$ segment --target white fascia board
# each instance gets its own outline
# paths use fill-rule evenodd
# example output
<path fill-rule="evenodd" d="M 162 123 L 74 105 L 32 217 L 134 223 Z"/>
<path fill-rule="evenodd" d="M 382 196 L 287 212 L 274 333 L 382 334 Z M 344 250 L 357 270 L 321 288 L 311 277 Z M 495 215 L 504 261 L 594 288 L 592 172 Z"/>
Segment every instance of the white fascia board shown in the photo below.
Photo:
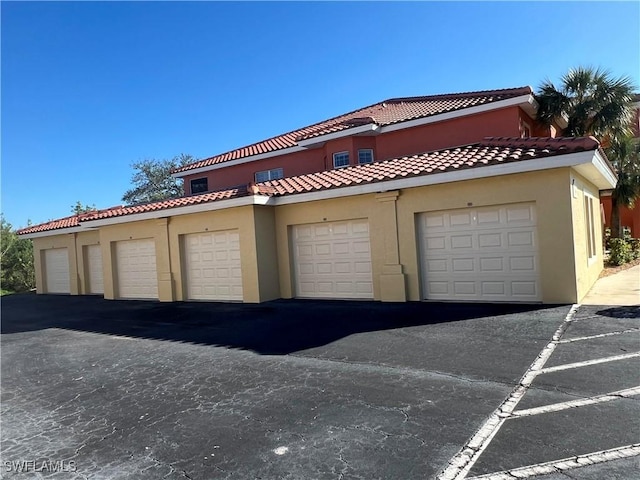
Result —
<path fill-rule="evenodd" d="M 135 214 L 130 214 L 83 222 L 84 225 L 90 228 L 98 227 L 117 224 L 134 222 L 153 219 L 170 217 L 195 213 L 219 210 L 250 205 L 267 205 L 269 197 L 262 195 L 255 195 L 225 200 L 221 200 L 192 205 L 171 208 Z"/>
<path fill-rule="evenodd" d="M 358 127 L 348 128 L 340 131 L 318 136 L 305 140 L 301 140 L 296 143 L 300 146 L 306 148 L 324 143 L 328 141 L 349 136 L 358 135 L 364 133 L 375 132 L 380 129 L 379 125 L 374 123 L 370 123 Z"/>
<path fill-rule="evenodd" d="M 274 157 L 288 154 L 307 150 L 307 148 L 296 146 L 270 152 L 241 158 L 198 168 L 171 174 L 172 178 L 180 178 L 191 175 L 219 169 L 256 161 Z"/>
<path fill-rule="evenodd" d="M 575 167 L 577 171 L 595 185 L 601 190 L 607 190 L 615 188 L 617 181 L 617 177 L 614 171 L 612 171 L 609 165 L 597 150 L 592 158 L 591 162 L 579 165 Z"/>
<path fill-rule="evenodd" d="M 408 188 L 441 184 L 506 175 L 522 173 L 587 164 L 591 165 L 595 151 L 587 151 L 569 154 L 476 168 L 470 168 L 456 171 L 371 183 L 350 187 L 340 187 L 333 189 L 274 198 L 273 206 L 282 205 L 358 195 L 382 192 Z"/>
<path fill-rule="evenodd" d="M 380 132 L 381 134 L 408 128 L 449 120 L 513 106 L 521 106 L 526 109 L 533 108 L 535 100 L 532 94 L 527 94 L 513 98 L 481 105 L 474 107 L 469 107 L 454 111 L 402 122 L 386 126 L 381 127 Z"/>
<path fill-rule="evenodd" d="M 20 238 L 30 239 L 46 237 L 62 235 L 76 233 L 89 230 L 83 226 L 79 226 L 75 227 L 62 228 L 44 231 L 36 232 L 25 234 L 19 234 Z"/>

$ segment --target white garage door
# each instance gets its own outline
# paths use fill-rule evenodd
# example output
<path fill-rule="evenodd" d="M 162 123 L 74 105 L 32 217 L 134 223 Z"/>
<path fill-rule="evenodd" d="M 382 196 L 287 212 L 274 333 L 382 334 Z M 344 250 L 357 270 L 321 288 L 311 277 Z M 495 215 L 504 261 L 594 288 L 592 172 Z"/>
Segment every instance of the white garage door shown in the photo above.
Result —
<path fill-rule="evenodd" d="M 540 294 L 537 249 L 536 212 L 534 203 L 528 203 L 424 213 L 419 216 L 419 226 L 421 249 L 421 262 L 423 286 L 423 298 L 430 300 L 495 301 L 540 301 Z"/>
<path fill-rule="evenodd" d="M 296 226 L 292 229 L 296 283 L 296 293 L 299 298 L 336 298 L 373 299 L 373 293 L 368 220 L 353 220 L 341 222 L 313 224 Z"/>
<path fill-rule="evenodd" d="M 86 248 L 86 254 L 85 259 L 87 263 L 88 285 L 88 293 L 93 294 L 104 294 L 103 271 L 103 266 L 101 249 L 100 245 L 88 245 Z"/>
<path fill-rule="evenodd" d="M 117 272 L 118 286 L 118 296 L 122 298 L 145 299 L 158 299 L 158 290 L 156 264 L 155 243 L 153 239 L 141 239 L 143 240 L 120 241 L 116 243 Z"/>
<path fill-rule="evenodd" d="M 68 248 L 58 248 L 45 250 L 45 291 L 48 293 L 70 293 L 70 280 L 69 267 Z"/>
<path fill-rule="evenodd" d="M 185 236 L 185 245 L 187 288 L 187 298 L 195 300 L 238 301 L 243 301 L 243 291 L 240 254 L 239 234 L 238 230 L 225 231 L 190 234 Z"/>

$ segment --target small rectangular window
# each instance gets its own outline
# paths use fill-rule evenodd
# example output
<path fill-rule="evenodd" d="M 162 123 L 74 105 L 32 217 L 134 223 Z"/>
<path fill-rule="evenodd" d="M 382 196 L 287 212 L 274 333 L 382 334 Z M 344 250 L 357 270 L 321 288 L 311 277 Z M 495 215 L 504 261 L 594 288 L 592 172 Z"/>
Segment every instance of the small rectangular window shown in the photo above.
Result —
<path fill-rule="evenodd" d="M 358 163 L 360 164 L 364 164 L 371 163 L 374 161 L 373 156 L 373 149 L 359 149 L 358 152 Z"/>
<path fill-rule="evenodd" d="M 584 204 L 585 210 L 586 220 L 585 224 L 586 230 L 587 255 L 589 260 L 593 259 L 596 255 L 596 237 L 595 233 L 594 210 L 594 202 L 592 197 L 585 195 L 584 198 Z"/>
<path fill-rule="evenodd" d="M 204 178 L 200 178 L 192 180 L 191 180 L 190 184 L 191 188 L 191 192 L 192 194 L 203 193 L 208 191 L 208 180 L 205 176 Z"/>
<path fill-rule="evenodd" d="M 271 170 L 260 171 L 255 173 L 255 183 L 259 183 L 283 178 L 283 169 L 281 168 L 269 169 Z"/>
<path fill-rule="evenodd" d="M 340 168 L 349 166 L 349 154 L 348 150 L 343 152 L 333 153 L 333 162 L 334 168 Z"/>

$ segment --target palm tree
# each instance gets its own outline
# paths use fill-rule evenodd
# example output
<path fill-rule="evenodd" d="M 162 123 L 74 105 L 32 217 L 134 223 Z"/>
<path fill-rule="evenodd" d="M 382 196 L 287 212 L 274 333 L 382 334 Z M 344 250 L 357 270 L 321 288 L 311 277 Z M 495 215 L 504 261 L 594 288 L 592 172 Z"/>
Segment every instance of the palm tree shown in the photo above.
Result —
<path fill-rule="evenodd" d="M 565 136 L 595 136 L 607 150 L 609 156 L 615 165 L 619 179 L 618 183 L 612 195 L 612 237 L 618 238 L 620 234 L 619 205 L 632 205 L 640 193 L 640 167 L 636 147 L 630 138 L 633 133 L 631 128 L 634 110 L 633 100 L 635 87 L 631 79 L 626 76 L 615 78 L 608 71 L 591 67 L 579 67 L 571 70 L 561 78 L 561 85 L 558 89 L 551 81 L 546 80 L 542 83 L 536 96 L 539 105 L 537 121 L 549 127 L 558 117 L 564 117 L 568 126 L 561 132 Z"/>
<path fill-rule="evenodd" d="M 593 135 L 601 141 L 610 138 L 624 136 L 630 133 L 630 127 L 633 111 L 632 101 L 635 87 L 630 77 L 613 78 L 609 72 L 598 68 L 588 67 L 579 67 L 571 70 L 561 78 L 562 85 L 558 89 L 551 81 L 546 80 L 542 83 L 536 96 L 539 104 L 538 121 L 548 126 L 558 117 L 566 117 L 568 125 L 562 133 L 566 136 L 584 136 Z"/>
<path fill-rule="evenodd" d="M 611 142 L 611 146 L 607 149 L 607 155 L 609 159 L 614 166 L 618 177 L 618 182 L 612 194 L 611 235 L 612 238 L 620 238 L 621 234 L 621 228 L 619 210 L 619 206 L 626 206 L 632 209 L 636 200 L 640 198 L 640 141 L 630 136 L 619 139 L 616 139 Z"/>

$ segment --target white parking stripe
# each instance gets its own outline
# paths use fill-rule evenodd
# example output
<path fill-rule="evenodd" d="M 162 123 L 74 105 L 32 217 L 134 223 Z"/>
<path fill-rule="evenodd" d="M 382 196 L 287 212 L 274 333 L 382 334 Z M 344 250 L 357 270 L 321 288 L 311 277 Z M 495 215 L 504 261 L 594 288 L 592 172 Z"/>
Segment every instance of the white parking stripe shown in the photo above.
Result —
<path fill-rule="evenodd" d="M 640 328 L 627 329 L 627 330 L 612 332 L 601 334 L 589 336 L 580 337 L 565 339 L 558 341 L 559 344 L 563 344 L 575 342 L 600 338 L 618 335 L 637 332 L 640 332 Z"/>
<path fill-rule="evenodd" d="M 511 417 L 521 417 L 547 413 L 555 412 L 567 409 L 607 402 L 610 401 L 640 395 L 640 386 L 637 387 L 621 390 L 587 398 L 548 405 L 522 410 L 512 412 Z"/>
<path fill-rule="evenodd" d="M 556 473 L 572 469 L 619 459 L 627 458 L 640 455 L 640 444 L 634 444 L 601 451 L 600 451 L 559 460 L 502 471 L 469 478 L 468 480 L 512 480 L 515 478 L 526 478 L 539 475 Z"/>
<path fill-rule="evenodd" d="M 547 373 L 577 368 L 604 363 L 638 357 L 640 357 L 640 352 L 633 352 L 635 353 L 626 354 L 615 356 L 602 358 L 586 361 L 567 364 L 541 369 L 539 373 Z"/>
<path fill-rule="evenodd" d="M 464 478 L 497 433 L 504 422 L 511 414 L 528 389 L 535 378 L 542 370 L 544 365 L 555 349 L 562 336 L 572 321 L 579 305 L 574 304 L 554 334 L 551 341 L 541 351 L 525 373 L 518 384 L 511 393 L 490 416 L 484 424 L 449 462 L 448 466 L 438 475 L 437 480 L 460 480 Z"/>

